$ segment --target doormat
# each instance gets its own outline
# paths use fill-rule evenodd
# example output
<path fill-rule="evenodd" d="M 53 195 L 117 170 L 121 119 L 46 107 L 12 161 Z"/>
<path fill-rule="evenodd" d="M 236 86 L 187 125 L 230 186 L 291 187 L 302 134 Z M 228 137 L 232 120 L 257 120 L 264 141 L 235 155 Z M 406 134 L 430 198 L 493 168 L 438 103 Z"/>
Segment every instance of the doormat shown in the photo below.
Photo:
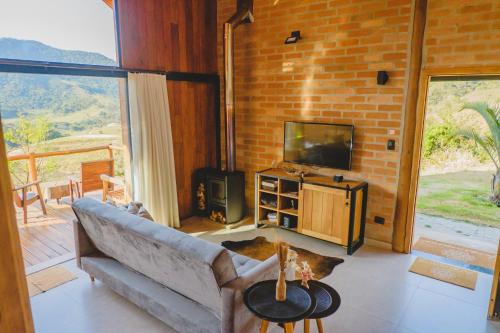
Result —
<path fill-rule="evenodd" d="M 32 297 L 63 284 L 77 278 L 74 274 L 65 268 L 61 266 L 54 266 L 32 274 L 27 276 L 27 280 L 29 293 L 29 296 Z"/>
<path fill-rule="evenodd" d="M 414 262 L 410 268 L 409 271 L 414 273 L 459 286 L 473 290 L 475 289 L 477 278 L 477 272 L 460 268 L 453 266 L 430 260 L 418 257 Z"/>
<path fill-rule="evenodd" d="M 265 237 L 260 236 L 251 240 L 237 241 L 223 241 L 221 245 L 230 250 L 251 258 L 258 260 L 263 261 L 275 254 L 274 243 L 268 241 Z M 297 262 L 307 261 L 311 268 L 314 274 L 314 278 L 318 280 L 328 276 L 333 270 L 335 266 L 344 262 L 344 260 L 340 258 L 320 255 L 315 253 L 298 247 L 290 246 L 291 249 L 297 252 L 298 256 Z M 297 278 L 301 277 L 296 273 Z"/>
<path fill-rule="evenodd" d="M 414 250 L 432 254 L 450 259 L 461 261 L 467 264 L 481 267 L 493 270 L 497 255 L 486 252 L 438 241 L 423 237 L 420 237 L 413 247 Z"/>

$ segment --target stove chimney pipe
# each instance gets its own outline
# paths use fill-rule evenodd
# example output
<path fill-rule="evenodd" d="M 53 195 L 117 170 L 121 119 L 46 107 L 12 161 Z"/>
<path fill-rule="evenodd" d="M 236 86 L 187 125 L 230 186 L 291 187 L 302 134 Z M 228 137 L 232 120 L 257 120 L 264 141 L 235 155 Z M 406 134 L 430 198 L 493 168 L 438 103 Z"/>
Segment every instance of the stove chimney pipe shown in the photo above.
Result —
<path fill-rule="evenodd" d="M 254 20 L 253 13 L 253 0 L 237 0 L 237 11 L 228 21 L 224 23 L 224 71 L 225 93 L 225 109 L 226 131 L 226 171 L 230 172 L 234 172 L 236 168 L 235 133 L 235 105 L 234 82 L 234 49 L 233 45 L 234 39 L 234 31 L 241 23 L 252 23 Z"/>

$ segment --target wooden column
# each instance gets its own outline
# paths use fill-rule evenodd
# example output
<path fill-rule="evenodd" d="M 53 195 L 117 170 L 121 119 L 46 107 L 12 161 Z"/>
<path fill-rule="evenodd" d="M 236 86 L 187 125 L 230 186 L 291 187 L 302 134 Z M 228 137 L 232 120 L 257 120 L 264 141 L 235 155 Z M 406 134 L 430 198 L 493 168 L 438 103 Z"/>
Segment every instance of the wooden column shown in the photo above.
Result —
<path fill-rule="evenodd" d="M 396 213 L 395 217 L 393 235 L 393 250 L 397 252 L 403 252 L 408 253 L 411 249 L 411 242 L 413 226 L 408 223 L 407 217 L 409 205 L 414 205 L 414 202 L 410 202 L 408 194 L 410 190 L 412 170 L 414 166 L 413 159 L 416 125 L 416 120 L 419 92 L 419 86 L 422 64 L 422 54 L 425 28 L 426 22 L 427 0 L 415 0 L 413 15 L 412 33 L 410 51 L 409 72 L 409 76 L 405 109 L 404 124 L 401 159 L 400 160 L 399 181 L 397 195 Z"/>
<path fill-rule="evenodd" d="M 38 178 L 36 165 L 36 159 L 34 153 L 29 153 L 28 156 L 28 166 L 29 178 L 30 182 L 35 182 L 37 179 Z"/>
<path fill-rule="evenodd" d="M 34 331 L 32 318 L 28 295 L 28 291 L 25 274 L 15 213 L 13 203 L 10 176 L 7 163 L 7 158 L 3 136 L 2 126 L 0 121 L 0 211 L 2 211 L 2 217 L 0 220 L 0 242 L 1 246 L 0 257 L 0 332 L 23 332 L 30 333 Z"/>
<path fill-rule="evenodd" d="M 133 182 L 131 165 L 132 161 L 131 150 L 132 152 L 130 137 L 131 139 L 130 132 L 128 110 L 127 85 L 127 81 L 121 78 L 118 82 L 119 87 L 120 107 L 120 115 L 121 129 L 123 149 L 123 155 L 122 155 L 124 166 L 125 191 L 124 198 L 125 202 L 129 202 L 133 200 Z"/>
<path fill-rule="evenodd" d="M 495 269 L 494 272 L 491 292 L 490 295 L 490 300 L 488 310 L 488 319 L 498 318 L 499 313 L 497 312 L 500 310 L 497 304 L 498 294 L 499 290 L 498 286 L 500 277 L 500 240 L 499 244 L 496 257 Z"/>
<path fill-rule="evenodd" d="M 113 150 L 110 144 L 107 149 L 108 151 L 108 157 L 109 159 L 113 159 L 114 157 L 113 152 Z"/>

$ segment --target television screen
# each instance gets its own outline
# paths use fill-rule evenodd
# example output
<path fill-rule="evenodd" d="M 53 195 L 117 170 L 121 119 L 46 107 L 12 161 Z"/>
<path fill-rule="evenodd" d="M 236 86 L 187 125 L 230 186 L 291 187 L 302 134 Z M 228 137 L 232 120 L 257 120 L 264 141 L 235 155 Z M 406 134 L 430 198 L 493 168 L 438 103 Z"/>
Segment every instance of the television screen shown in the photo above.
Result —
<path fill-rule="evenodd" d="M 354 127 L 351 125 L 342 125 L 318 123 L 285 122 L 284 137 L 284 161 L 298 164 L 313 165 L 338 169 L 351 170 L 351 163 L 352 147 Z"/>

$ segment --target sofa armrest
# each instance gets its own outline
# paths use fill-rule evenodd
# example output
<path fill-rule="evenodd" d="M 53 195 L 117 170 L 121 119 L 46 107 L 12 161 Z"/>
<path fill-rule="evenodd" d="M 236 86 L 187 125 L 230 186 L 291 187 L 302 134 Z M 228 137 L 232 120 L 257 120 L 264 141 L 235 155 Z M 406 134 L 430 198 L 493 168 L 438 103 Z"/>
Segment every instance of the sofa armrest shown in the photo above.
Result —
<path fill-rule="evenodd" d="M 239 332 L 255 332 L 260 323 L 260 319 L 250 312 L 244 303 L 243 297 L 245 290 L 257 282 L 272 279 L 277 279 L 279 268 L 277 256 L 274 255 L 237 278 L 229 282 L 222 286 L 222 333 Z M 294 272 L 290 269 L 287 273 L 287 279 L 294 279 Z"/>
<path fill-rule="evenodd" d="M 74 231 L 75 249 L 75 256 L 77 265 L 81 270 L 81 257 L 90 255 L 99 252 L 86 232 L 79 220 L 75 219 L 73 222 Z"/>

